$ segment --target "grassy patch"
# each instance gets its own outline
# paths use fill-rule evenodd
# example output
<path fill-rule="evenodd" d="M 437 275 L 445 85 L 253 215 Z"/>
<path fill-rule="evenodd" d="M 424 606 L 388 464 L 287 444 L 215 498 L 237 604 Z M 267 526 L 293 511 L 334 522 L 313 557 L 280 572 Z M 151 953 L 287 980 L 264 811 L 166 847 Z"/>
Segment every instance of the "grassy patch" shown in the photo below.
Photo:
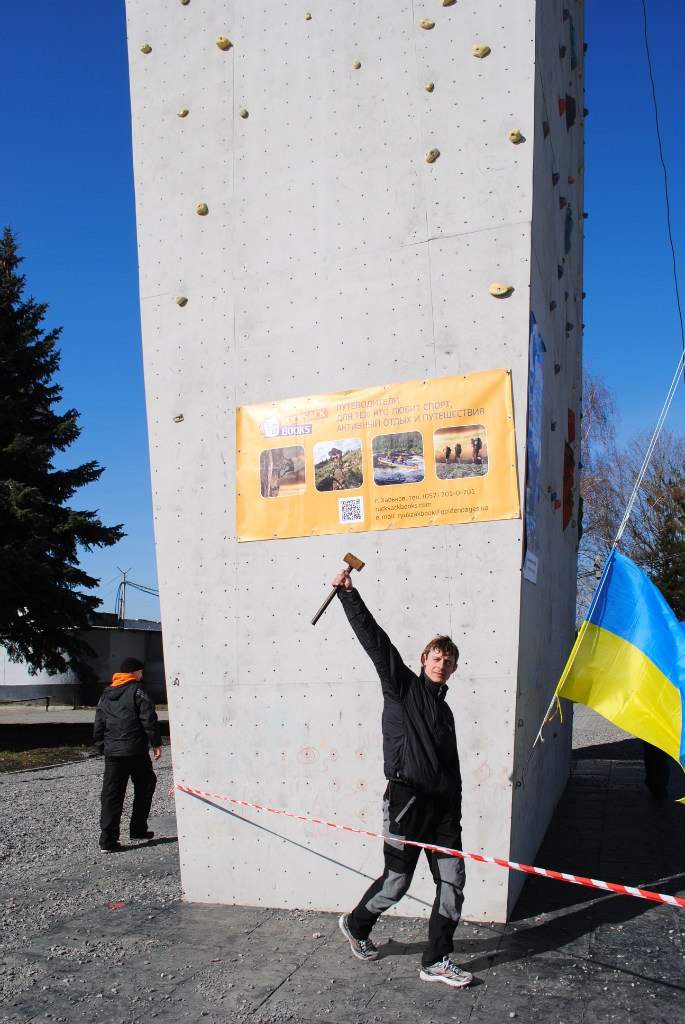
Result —
<path fill-rule="evenodd" d="M 69 762 L 77 762 L 93 756 L 93 747 L 67 746 L 58 746 L 56 747 L 43 747 L 22 751 L 14 751 L 0 750 L 0 772 L 18 771 Z"/>

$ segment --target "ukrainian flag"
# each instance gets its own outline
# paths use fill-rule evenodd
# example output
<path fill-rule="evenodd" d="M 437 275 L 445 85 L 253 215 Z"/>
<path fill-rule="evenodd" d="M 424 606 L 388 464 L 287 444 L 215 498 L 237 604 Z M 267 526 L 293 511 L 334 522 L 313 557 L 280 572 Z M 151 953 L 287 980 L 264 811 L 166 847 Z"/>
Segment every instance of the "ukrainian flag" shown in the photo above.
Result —
<path fill-rule="evenodd" d="M 660 592 L 641 569 L 614 549 L 605 567 L 603 575 L 556 691 L 557 695 L 591 707 L 617 726 L 663 750 L 685 767 L 685 631 Z"/>

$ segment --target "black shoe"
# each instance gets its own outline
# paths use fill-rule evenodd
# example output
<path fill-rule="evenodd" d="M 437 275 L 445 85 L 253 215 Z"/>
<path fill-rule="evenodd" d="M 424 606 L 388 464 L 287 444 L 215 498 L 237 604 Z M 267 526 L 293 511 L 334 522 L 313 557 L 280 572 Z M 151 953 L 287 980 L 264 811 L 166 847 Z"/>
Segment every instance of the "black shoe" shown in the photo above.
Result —
<path fill-rule="evenodd" d="M 105 847 L 100 845 L 100 854 L 109 854 L 118 852 L 123 849 L 122 845 L 118 842 L 110 846 Z"/>
<path fill-rule="evenodd" d="M 357 958 L 364 961 L 371 961 L 376 959 L 378 955 L 378 949 L 370 939 L 357 940 L 351 933 L 348 924 L 348 915 L 342 914 L 339 919 L 339 927 L 344 936 L 348 939 L 352 953 Z"/>
<path fill-rule="evenodd" d="M 154 835 L 155 835 L 154 831 L 147 831 L 141 835 L 130 835 L 130 842 L 147 842 L 153 839 Z"/>

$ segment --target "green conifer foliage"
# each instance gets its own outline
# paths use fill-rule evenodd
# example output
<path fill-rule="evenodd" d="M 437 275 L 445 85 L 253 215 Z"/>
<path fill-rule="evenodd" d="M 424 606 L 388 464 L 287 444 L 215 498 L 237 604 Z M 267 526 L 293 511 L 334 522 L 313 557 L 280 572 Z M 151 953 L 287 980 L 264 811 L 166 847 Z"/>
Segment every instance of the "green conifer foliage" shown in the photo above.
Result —
<path fill-rule="evenodd" d="M 18 255 L 15 235 L 6 227 L 0 242 L 0 641 L 12 660 L 24 660 L 32 669 L 58 673 L 70 668 L 83 680 L 93 677 L 88 658 L 93 653 L 77 632 L 88 627 L 101 599 L 87 592 L 97 586 L 98 581 L 79 569 L 78 550 L 112 545 L 124 535 L 120 526 L 105 527 L 94 511 L 78 511 L 66 504 L 78 489 L 99 478 L 104 470 L 94 460 L 68 470 L 54 468 L 55 453 L 64 452 L 79 436 L 78 413 L 73 409 L 57 412 L 62 390 L 53 380 L 61 362 L 57 344 L 62 328 L 45 331 L 42 326 L 48 306 L 24 297 L 25 278 L 17 272 L 23 259 Z"/>

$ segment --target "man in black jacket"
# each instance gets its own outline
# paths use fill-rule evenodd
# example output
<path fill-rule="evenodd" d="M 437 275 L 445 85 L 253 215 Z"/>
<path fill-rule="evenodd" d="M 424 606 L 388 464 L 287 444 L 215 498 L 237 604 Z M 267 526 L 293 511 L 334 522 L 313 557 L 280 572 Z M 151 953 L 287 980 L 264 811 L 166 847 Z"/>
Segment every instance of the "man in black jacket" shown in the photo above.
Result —
<path fill-rule="evenodd" d="M 347 572 L 341 572 L 332 581 L 354 632 L 379 673 L 384 700 L 382 724 L 385 775 L 388 782 L 384 797 L 384 834 L 392 838 L 384 842 L 385 869 L 381 877 L 374 881 L 353 911 L 340 917 L 339 925 L 357 959 L 374 960 L 379 952 L 369 937 L 377 918 L 407 892 L 422 849 L 404 844 L 408 840 L 461 850 L 461 780 L 453 715 L 445 700 L 448 679 L 455 672 L 459 654 L 456 646 L 448 636 L 434 637 L 421 654 L 422 669 L 419 677 L 406 666 L 385 632 L 379 627 L 354 588 Z M 456 988 L 466 987 L 474 978 L 452 961 L 453 936 L 461 915 L 465 877 L 464 859 L 425 850 L 436 887 L 436 896 L 430 917 L 428 942 L 422 958 L 421 980 L 442 982 Z"/>
<path fill-rule="evenodd" d="M 130 841 L 150 841 L 155 833 L 148 831 L 147 822 L 156 785 L 156 778 L 148 751 L 148 745 L 152 746 L 155 761 L 161 757 L 161 736 L 154 703 L 141 684 L 143 665 L 137 658 L 125 658 L 118 673 L 114 674 L 111 685 L 104 690 L 96 709 L 94 728 L 94 742 L 99 752 L 105 754 L 105 768 L 101 795 L 100 838 L 101 853 L 112 853 L 121 848 L 119 841 L 120 823 L 128 780 L 133 781 L 134 795 L 130 826 Z"/>

